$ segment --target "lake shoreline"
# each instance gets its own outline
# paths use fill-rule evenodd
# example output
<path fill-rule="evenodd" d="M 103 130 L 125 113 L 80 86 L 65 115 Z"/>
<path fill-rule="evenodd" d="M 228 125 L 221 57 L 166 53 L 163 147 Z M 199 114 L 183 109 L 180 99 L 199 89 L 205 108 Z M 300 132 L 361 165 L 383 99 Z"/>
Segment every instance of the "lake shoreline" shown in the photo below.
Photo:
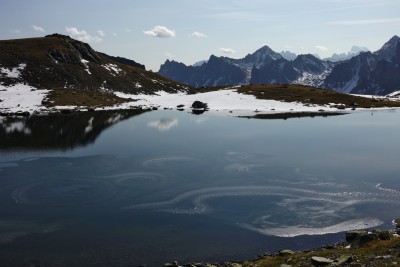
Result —
<path fill-rule="evenodd" d="M 399 98 L 390 96 L 363 96 L 349 95 L 323 89 L 305 86 L 272 84 L 274 85 L 251 85 L 239 87 L 213 88 L 191 92 L 170 93 L 161 91 L 151 94 L 129 94 L 118 92 L 106 92 L 94 94 L 93 92 L 85 90 L 69 89 L 41 90 L 24 85 L 18 85 L 11 87 L 0 87 L 0 115 L 5 116 L 9 115 L 28 116 L 32 114 L 39 115 L 51 113 L 68 113 L 78 111 L 116 110 L 138 109 L 147 110 L 171 110 L 188 111 L 199 115 L 206 111 L 212 114 L 227 116 L 239 116 L 260 118 L 266 114 L 294 114 L 302 116 L 307 113 L 319 114 L 344 113 L 351 111 L 391 109 L 400 107 Z"/>
<path fill-rule="evenodd" d="M 344 240 L 333 244 L 327 244 L 314 249 L 298 251 L 294 251 L 287 249 L 278 251 L 277 253 L 265 253 L 253 259 L 237 261 L 212 262 L 192 263 L 179 264 L 177 261 L 165 263 L 163 267 L 250 267 L 261 266 L 265 267 L 274 266 L 288 267 L 301 266 L 365 266 L 364 263 L 373 264 L 367 266 L 395 266 L 400 259 L 400 229 L 399 218 L 393 221 L 395 225 L 395 229 L 387 230 L 362 230 L 346 231 Z"/>

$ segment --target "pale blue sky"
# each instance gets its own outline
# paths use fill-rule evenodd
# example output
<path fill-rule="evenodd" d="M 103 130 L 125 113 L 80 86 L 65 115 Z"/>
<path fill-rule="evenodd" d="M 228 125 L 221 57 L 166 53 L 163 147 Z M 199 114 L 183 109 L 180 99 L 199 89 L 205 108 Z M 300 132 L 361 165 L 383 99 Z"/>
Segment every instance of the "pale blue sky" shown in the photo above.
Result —
<path fill-rule="evenodd" d="M 266 44 L 276 51 L 289 50 L 298 54 L 305 53 L 316 53 L 323 57 L 339 52 L 348 52 L 352 45 L 366 46 L 373 51 L 378 50 L 392 35 L 400 35 L 400 0 L 229 0 L 79 0 L 60 1 L 52 0 L 0 0 L 0 39 L 11 39 L 41 36 L 53 33 L 68 34 L 75 38 L 88 42 L 94 49 L 111 55 L 127 57 L 146 65 L 147 69 L 158 71 L 160 65 L 168 58 L 188 64 L 192 64 L 200 60 L 208 59 L 211 54 L 240 58 Z"/>

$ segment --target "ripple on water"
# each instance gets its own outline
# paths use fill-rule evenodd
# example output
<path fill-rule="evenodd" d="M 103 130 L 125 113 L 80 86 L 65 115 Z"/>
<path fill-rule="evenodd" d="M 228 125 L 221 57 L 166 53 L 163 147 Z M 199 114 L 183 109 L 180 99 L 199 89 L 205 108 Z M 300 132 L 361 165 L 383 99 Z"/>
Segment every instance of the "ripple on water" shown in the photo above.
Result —
<path fill-rule="evenodd" d="M 19 187 L 12 192 L 12 199 L 18 204 L 40 204 L 52 206 L 78 205 L 87 204 L 98 204 L 110 199 L 117 193 L 114 185 L 108 181 L 91 179 L 53 179 L 51 180 L 46 180 Z"/>
<path fill-rule="evenodd" d="M 163 157 L 155 158 L 148 160 L 145 161 L 141 164 L 145 167 L 164 167 L 169 166 L 174 163 L 175 164 L 179 164 L 191 162 L 195 162 L 196 160 L 195 158 L 182 156 L 171 156 L 169 157 Z"/>

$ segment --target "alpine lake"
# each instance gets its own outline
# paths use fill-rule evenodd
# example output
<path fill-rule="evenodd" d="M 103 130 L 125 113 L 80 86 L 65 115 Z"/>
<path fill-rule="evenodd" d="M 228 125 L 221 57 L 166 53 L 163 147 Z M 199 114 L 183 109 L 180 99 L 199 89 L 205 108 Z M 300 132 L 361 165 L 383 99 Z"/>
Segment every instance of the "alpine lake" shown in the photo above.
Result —
<path fill-rule="evenodd" d="M 400 110 L 367 110 L 339 116 L 278 119 L 250 119 L 233 117 L 204 114 L 196 115 L 183 111 L 115 111 L 89 112 L 31 117 L 0 117 L 0 266 L 158 266 L 176 260 L 181 263 L 198 262 L 216 262 L 256 258 L 259 254 L 276 252 L 282 249 L 301 250 L 313 248 L 343 240 L 346 230 L 373 228 L 392 229 L 392 220 L 400 216 Z"/>

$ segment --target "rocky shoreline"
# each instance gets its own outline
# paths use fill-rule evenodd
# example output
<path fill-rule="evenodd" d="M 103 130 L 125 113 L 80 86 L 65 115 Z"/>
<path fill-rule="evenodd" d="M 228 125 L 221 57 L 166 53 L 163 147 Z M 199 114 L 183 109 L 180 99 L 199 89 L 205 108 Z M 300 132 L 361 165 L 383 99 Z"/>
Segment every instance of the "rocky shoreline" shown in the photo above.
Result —
<path fill-rule="evenodd" d="M 370 267 L 387 266 L 396 266 L 400 265 L 400 219 L 395 219 L 393 222 L 395 229 L 391 230 L 361 230 L 349 231 L 345 233 L 345 241 L 330 245 L 326 245 L 320 248 L 312 250 L 297 252 L 290 250 L 282 250 L 277 253 L 260 255 L 257 259 L 248 260 L 237 262 L 205 263 L 193 263 L 181 264 L 176 261 L 164 264 L 164 267 L 267 267 L 272 266 L 285 267 L 308 266 L 325 266 L 329 267 L 340 266 Z"/>

